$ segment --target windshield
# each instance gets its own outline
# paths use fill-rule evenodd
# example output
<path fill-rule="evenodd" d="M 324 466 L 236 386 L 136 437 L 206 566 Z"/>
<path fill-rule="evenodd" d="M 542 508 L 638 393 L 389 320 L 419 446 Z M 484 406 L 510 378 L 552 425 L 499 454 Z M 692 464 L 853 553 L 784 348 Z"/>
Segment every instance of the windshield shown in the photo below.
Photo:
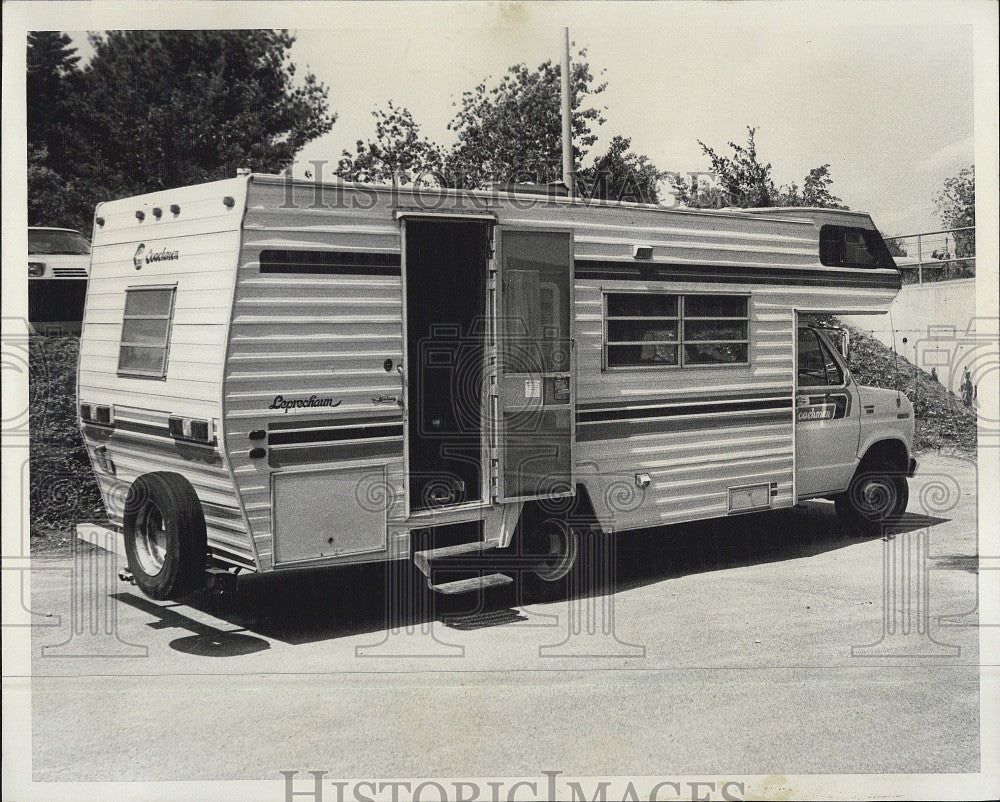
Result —
<path fill-rule="evenodd" d="M 28 229 L 28 254 L 55 255 L 88 255 L 91 251 L 89 241 L 76 231 L 62 230 Z"/>

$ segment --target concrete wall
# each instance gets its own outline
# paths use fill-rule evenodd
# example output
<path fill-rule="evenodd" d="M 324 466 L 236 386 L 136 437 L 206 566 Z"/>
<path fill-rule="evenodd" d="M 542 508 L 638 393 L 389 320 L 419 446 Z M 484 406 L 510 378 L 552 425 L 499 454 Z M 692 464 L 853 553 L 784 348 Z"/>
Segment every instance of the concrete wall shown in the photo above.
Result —
<path fill-rule="evenodd" d="M 980 363 L 990 345 L 988 340 L 977 338 L 975 330 L 975 278 L 904 286 L 891 306 L 889 315 L 872 316 L 840 316 L 844 322 L 868 333 L 926 371 L 936 370 L 940 382 L 960 397 L 964 368 L 968 366 L 974 380 L 982 370 Z"/>

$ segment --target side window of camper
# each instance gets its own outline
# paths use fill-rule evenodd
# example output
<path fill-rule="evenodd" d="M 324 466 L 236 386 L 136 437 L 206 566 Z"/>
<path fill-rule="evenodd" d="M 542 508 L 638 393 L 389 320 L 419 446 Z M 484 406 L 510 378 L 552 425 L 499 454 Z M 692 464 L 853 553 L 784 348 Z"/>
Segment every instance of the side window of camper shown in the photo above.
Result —
<path fill-rule="evenodd" d="M 135 287 L 127 289 L 118 364 L 118 374 L 155 378 L 165 378 L 176 286 L 164 287 Z"/>
<path fill-rule="evenodd" d="M 679 337 L 680 331 L 679 296 L 662 294 L 614 293 L 606 295 L 605 362 L 608 368 L 639 366 L 679 365 Z"/>
<path fill-rule="evenodd" d="M 604 364 L 608 368 L 742 364 L 748 363 L 749 330 L 748 297 L 723 295 L 682 295 L 651 293 L 608 293 L 605 297 L 605 351 Z"/>
<path fill-rule="evenodd" d="M 683 364 L 690 365 L 748 363 L 749 332 L 748 296 L 685 295 L 683 299 L 683 337 L 684 345 Z"/>

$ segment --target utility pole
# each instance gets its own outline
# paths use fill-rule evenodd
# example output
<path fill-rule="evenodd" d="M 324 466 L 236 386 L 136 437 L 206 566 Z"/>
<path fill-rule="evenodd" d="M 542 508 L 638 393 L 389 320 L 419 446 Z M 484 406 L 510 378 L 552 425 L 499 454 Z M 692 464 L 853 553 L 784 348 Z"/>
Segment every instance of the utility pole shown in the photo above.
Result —
<path fill-rule="evenodd" d="M 575 197 L 575 182 L 572 143 L 571 110 L 571 74 L 569 27 L 565 27 L 564 32 L 564 41 L 561 82 L 562 86 L 561 97 L 562 129 L 562 174 L 563 182 L 568 189 L 570 198 Z"/>

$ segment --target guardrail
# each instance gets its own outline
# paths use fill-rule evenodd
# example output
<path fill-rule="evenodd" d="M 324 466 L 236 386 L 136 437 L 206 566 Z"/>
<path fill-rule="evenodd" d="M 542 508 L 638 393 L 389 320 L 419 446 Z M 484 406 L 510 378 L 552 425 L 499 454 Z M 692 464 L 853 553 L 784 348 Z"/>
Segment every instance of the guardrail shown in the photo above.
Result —
<path fill-rule="evenodd" d="M 894 255 L 894 259 L 902 274 L 904 284 L 932 282 L 975 277 L 975 226 L 888 237 L 884 238 L 890 247 L 895 246 L 903 255 Z"/>

